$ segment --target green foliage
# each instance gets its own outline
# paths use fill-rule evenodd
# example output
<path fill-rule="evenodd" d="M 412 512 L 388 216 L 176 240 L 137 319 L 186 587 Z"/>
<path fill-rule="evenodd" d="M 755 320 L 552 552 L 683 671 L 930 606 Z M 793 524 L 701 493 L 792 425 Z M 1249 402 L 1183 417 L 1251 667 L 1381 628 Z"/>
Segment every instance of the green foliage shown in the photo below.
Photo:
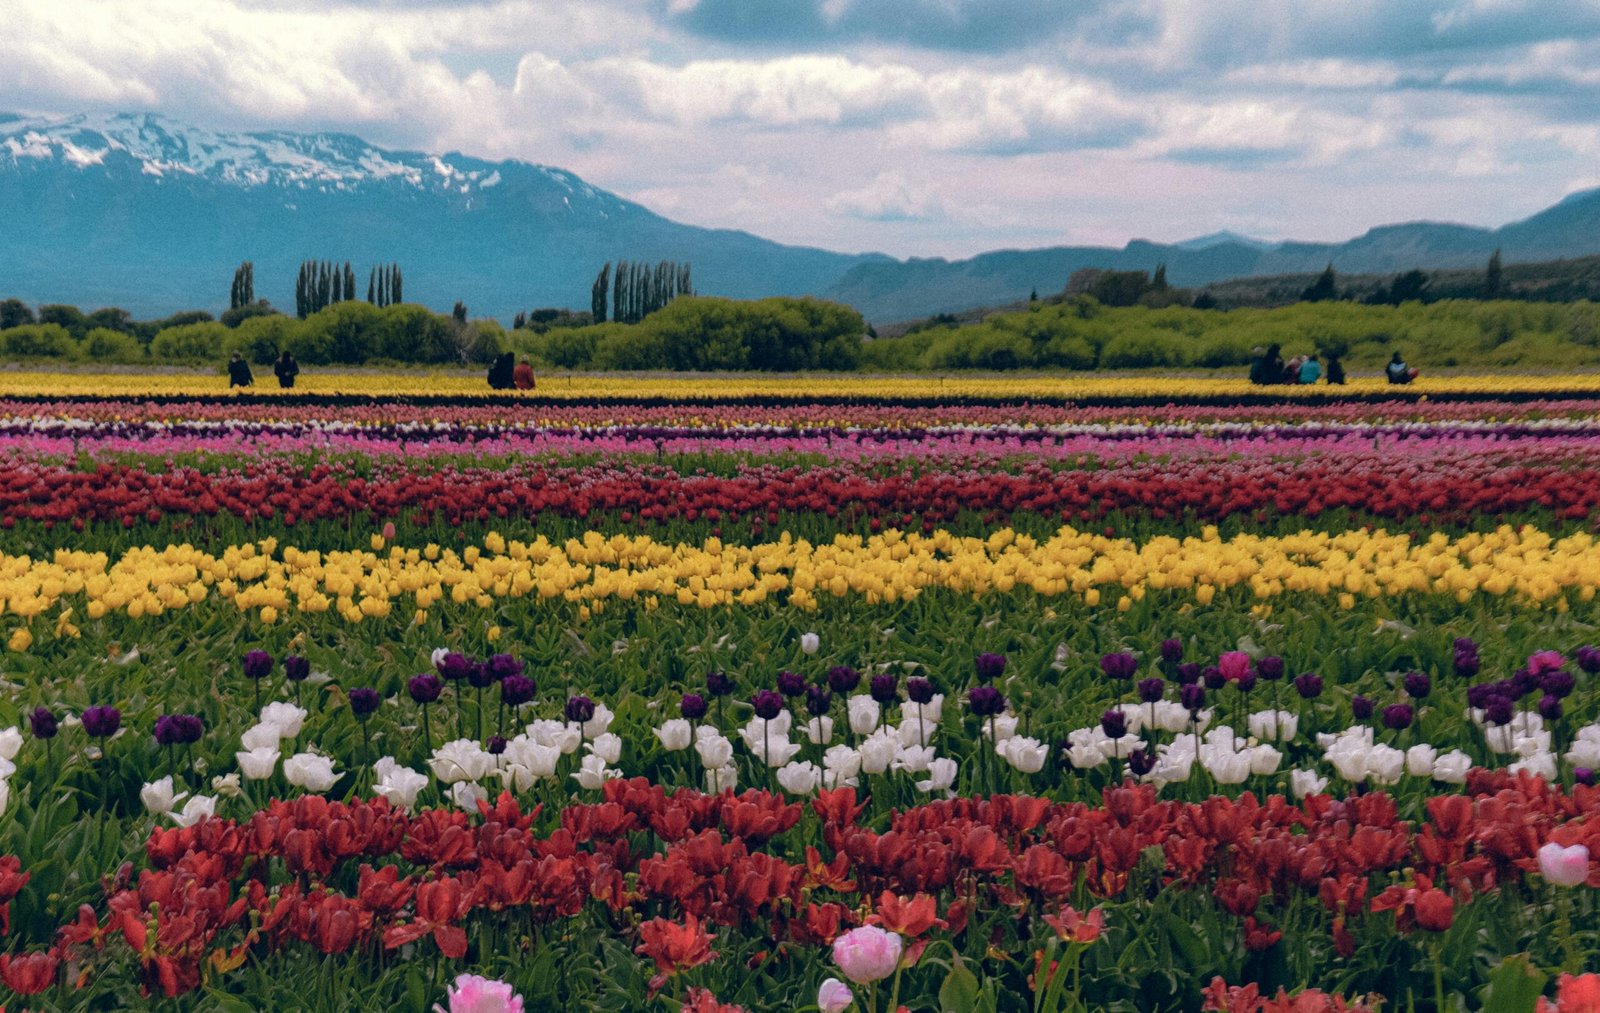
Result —
<path fill-rule="evenodd" d="M 143 360 L 145 353 L 145 347 L 131 334 L 103 327 L 99 327 L 88 331 L 79 350 L 83 357 L 92 361 L 131 362 Z"/>
<path fill-rule="evenodd" d="M 187 324 L 166 328 L 157 333 L 150 346 L 151 357 L 172 361 L 188 361 L 217 360 L 224 356 L 232 336 L 228 328 L 220 323 L 213 321 Z"/>
<path fill-rule="evenodd" d="M 76 343 L 67 329 L 58 323 L 25 324 L 0 332 L 4 353 L 9 356 L 28 357 L 66 357 L 72 355 Z"/>
<path fill-rule="evenodd" d="M 60 326 L 69 332 L 74 339 L 80 338 L 87 333 L 89 326 L 86 316 L 75 306 L 56 304 L 40 306 L 38 317 L 39 324 L 52 324 Z"/>
<path fill-rule="evenodd" d="M 32 309 L 20 300 L 15 298 L 8 298 L 0 301 L 0 331 L 23 325 L 38 322 Z"/>
<path fill-rule="evenodd" d="M 277 310 L 266 300 L 255 300 L 232 308 L 222 313 L 220 320 L 225 326 L 236 327 L 246 320 L 261 316 L 278 314 Z"/>

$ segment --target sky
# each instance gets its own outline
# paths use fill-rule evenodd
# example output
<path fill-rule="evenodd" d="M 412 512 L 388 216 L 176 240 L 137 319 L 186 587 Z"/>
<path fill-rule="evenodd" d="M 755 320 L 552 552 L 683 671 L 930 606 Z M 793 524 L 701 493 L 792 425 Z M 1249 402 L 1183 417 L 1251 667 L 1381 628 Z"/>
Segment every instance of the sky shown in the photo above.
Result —
<path fill-rule="evenodd" d="M 5 0 L 0 5 L 0 108 L 25 113 L 156 112 L 211 128 L 345 130 L 386 146 L 527 160 L 561 167 L 676 220 L 838 250 L 956 258 L 992 249 L 1178 240 L 1224 230 L 1270 239 L 1344 240 L 1382 223 L 1426 219 L 1494 226 L 1525 217 L 1577 190 L 1600 186 L 1600 0 L 580 0 Z"/>

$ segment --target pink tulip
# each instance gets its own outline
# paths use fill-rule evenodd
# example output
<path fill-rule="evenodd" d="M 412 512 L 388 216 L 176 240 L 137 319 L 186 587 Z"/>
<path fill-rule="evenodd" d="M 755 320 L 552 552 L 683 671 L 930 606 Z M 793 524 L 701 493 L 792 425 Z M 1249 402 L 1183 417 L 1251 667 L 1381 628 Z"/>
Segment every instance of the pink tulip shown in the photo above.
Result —
<path fill-rule="evenodd" d="M 387 540 L 393 540 L 396 535 L 396 530 L 393 522 L 386 522 L 383 527 L 382 532 L 383 537 Z"/>
<path fill-rule="evenodd" d="M 1528 659 L 1527 668 L 1535 675 L 1539 675 L 1562 668 L 1565 663 L 1565 659 L 1558 651 L 1550 650 L 1535 652 Z"/>
<path fill-rule="evenodd" d="M 1224 653 L 1219 657 L 1217 667 L 1224 677 L 1230 682 L 1236 682 L 1248 675 L 1252 666 L 1250 656 L 1244 652 L 1235 651 Z"/>
<path fill-rule="evenodd" d="M 838 936 L 833 945 L 833 957 L 845 976 L 858 984 L 869 984 L 889 977 L 899 966 L 903 945 L 899 935 L 874 926 L 863 926 Z"/>
<path fill-rule="evenodd" d="M 817 1003 L 821 1013 L 841 1013 L 852 1004 L 854 997 L 849 987 L 838 979 L 830 977 L 824 981 L 819 989 Z"/>
<path fill-rule="evenodd" d="M 524 1013 L 523 999 L 514 990 L 510 984 L 470 974 L 460 974 L 447 992 L 449 1006 L 447 1011 L 436 1003 L 434 1008 L 437 1013 Z"/>
<path fill-rule="evenodd" d="M 1540 873 L 1548 881 L 1558 886 L 1573 887 L 1585 883 L 1589 874 L 1589 851 L 1585 845 L 1573 845 L 1565 848 L 1553 841 L 1542 846 L 1538 854 Z"/>

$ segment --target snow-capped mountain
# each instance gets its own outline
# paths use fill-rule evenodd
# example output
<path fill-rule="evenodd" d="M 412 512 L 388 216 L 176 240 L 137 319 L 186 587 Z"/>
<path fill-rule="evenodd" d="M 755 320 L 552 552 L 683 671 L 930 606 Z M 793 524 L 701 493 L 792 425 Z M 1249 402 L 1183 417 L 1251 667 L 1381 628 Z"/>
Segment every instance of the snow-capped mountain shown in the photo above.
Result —
<path fill-rule="evenodd" d="M 780 245 L 740 232 L 695 228 L 670 221 L 560 169 L 513 160 L 493 162 L 461 154 L 387 150 L 345 133 L 219 132 L 152 115 L 98 114 L 48 117 L 0 115 L 0 297 L 121 306 L 139 315 L 156 315 L 187 307 L 216 308 L 240 260 L 255 261 L 258 296 L 289 306 L 297 264 L 304 259 L 350 260 L 363 276 L 369 264 L 397 261 L 405 268 L 407 295 L 441 309 L 463 299 L 473 314 L 503 317 L 536 306 L 588 307 L 591 280 L 604 262 L 617 259 L 690 261 L 699 291 L 744 297 L 818 292 L 863 258 Z"/>

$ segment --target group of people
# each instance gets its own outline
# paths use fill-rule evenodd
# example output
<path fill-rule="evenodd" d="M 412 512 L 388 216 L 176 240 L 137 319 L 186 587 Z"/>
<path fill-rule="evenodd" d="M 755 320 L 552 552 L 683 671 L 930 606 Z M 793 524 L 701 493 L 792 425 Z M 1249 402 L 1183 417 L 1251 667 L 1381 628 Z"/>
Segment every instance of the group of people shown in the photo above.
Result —
<path fill-rule="evenodd" d="M 1299 355 L 1284 361 L 1278 343 L 1265 348 L 1254 348 L 1249 378 L 1252 384 L 1259 385 L 1292 384 L 1305 385 L 1314 384 L 1325 377 L 1328 384 L 1341 385 L 1345 384 L 1345 372 L 1339 357 L 1332 354 L 1327 355 L 1325 370 L 1317 354 Z"/>
<path fill-rule="evenodd" d="M 502 353 L 489 368 L 487 377 L 488 385 L 494 390 L 532 390 L 535 386 L 535 378 L 531 364 L 526 357 L 517 363 L 511 353 Z"/>
<path fill-rule="evenodd" d="M 254 377 L 249 365 L 238 352 L 234 352 L 228 364 L 229 387 L 248 387 L 253 385 Z M 274 363 L 274 372 L 281 388 L 293 388 L 299 371 L 298 363 L 289 352 L 284 351 Z"/>

